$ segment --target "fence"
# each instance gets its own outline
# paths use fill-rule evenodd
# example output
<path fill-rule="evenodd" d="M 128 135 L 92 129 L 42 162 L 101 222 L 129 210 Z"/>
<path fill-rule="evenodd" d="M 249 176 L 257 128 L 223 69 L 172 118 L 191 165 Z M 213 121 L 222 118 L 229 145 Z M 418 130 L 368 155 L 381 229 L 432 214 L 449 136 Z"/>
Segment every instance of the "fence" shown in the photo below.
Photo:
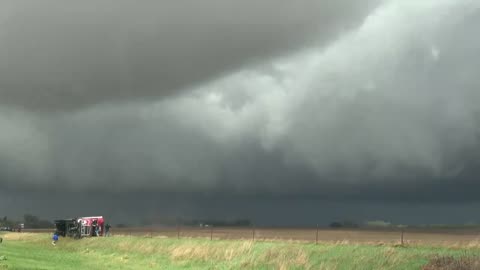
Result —
<path fill-rule="evenodd" d="M 171 227 L 142 227 L 112 228 L 110 231 L 111 236 L 129 236 L 155 238 L 202 238 L 212 240 L 240 240 L 263 241 L 277 241 L 275 240 L 305 242 L 309 243 L 332 242 L 369 243 L 402 244 L 420 243 L 427 244 L 466 244 L 474 242 L 480 243 L 480 235 L 478 231 L 474 230 L 453 230 L 409 229 L 398 230 L 386 229 L 328 229 L 315 227 L 309 228 L 280 228 L 246 227 L 198 227 L 175 226 Z M 23 232 L 53 232 L 53 229 L 43 229 L 31 230 L 27 229 Z"/>
<path fill-rule="evenodd" d="M 112 235 L 116 235 L 158 238 L 201 238 L 213 240 L 233 240 L 272 241 L 280 240 L 285 241 L 293 241 L 313 243 L 326 242 L 376 243 L 395 244 L 410 244 L 414 243 L 437 244 L 468 243 L 475 241 L 480 242 L 480 237 L 478 231 L 472 230 L 438 230 L 416 229 L 400 229 L 396 230 L 380 229 L 328 229 L 315 227 L 311 228 L 269 228 L 247 227 L 194 227 L 178 226 L 176 227 L 156 227 L 134 228 L 116 228 L 111 231 Z"/>

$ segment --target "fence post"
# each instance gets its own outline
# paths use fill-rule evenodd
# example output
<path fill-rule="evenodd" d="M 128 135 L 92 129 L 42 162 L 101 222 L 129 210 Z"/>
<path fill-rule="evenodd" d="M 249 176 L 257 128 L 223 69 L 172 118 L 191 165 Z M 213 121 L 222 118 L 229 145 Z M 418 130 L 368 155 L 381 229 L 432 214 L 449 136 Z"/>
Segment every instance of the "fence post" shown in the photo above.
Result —
<path fill-rule="evenodd" d="M 180 225 L 177 224 L 177 239 L 180 239 Z"/>
<path fill-rule="evenodd" d="M 255 226 L 253 226 L 252 235 L 252 239 L 254 243 L 255 241 Z"/>
<path fill-rule="evenodd" d="M 210 239 L 212 242 L 213 238 L 213 226 L 212 224 L 210 231 Z"/>
<path fill-rule="evenodd" d="M 402 227 L 401 234 L 401 244 L 403 247 L 404 243 L 404 230 Z"/>
<path fill-rule="evenodd" d="M 317 223 L 316 230 L 316 238 L 315 243 L 317 246 L 318 242 L 318 236 L 319 230 L 319 226 Z"/>

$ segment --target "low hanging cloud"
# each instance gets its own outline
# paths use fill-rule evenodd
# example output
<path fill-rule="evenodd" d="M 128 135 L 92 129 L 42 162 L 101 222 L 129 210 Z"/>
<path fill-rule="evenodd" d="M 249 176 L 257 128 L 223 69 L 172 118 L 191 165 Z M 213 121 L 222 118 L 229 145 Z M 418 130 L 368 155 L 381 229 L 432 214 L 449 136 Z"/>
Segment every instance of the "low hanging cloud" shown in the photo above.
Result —
<path fill-rule="evenodd" d="M 40 187 L 50 185 L 65 189 L 151 190 L 184 192 L 209 191 L 256 192 L 298 194 L 307 193 L 322 194 L 350 187 L 358 187 L 367 190 L 370 185 L 406 186 L 405 190 L 415 190 L 415 185 L 434 186 L 444 182 L 457 183 L 474 178 L 479 153 L 480 109 L 480 80 L 477 75 L 480 40 L 475 33 L 480 20 L 480 5 L 473 1 L 407 1 L 384 1 L 350 30 L 320 39 L 315 46 L 303 46 L 301 41 L 291 48 L 261 47 L 269 53 L 239 55 L 258 61 L 244 66 L 241 60 L 229 61 L 226 74 L 217 68 L 207 68 L 209 75 L 201 78 L 192 73 L 178 73 L 185 77 L 185 83 L 170 84 L 142 78 L 146 74 L 134 78 L 173 91 L 166 95 L 150 92 L 138 84 L 124 84 L 121 73 L 101 78 L 106 83 L 119 83 L 120 88 L 108 87 L 94 95 L 95 91 L 105 85 L 92 79 L 93 86 L 78 91 L 79 99 L 60 98 L 51 104 L 38 98 L 34 103 L 24 102 L 27 91 L 2 90 L 2 95 L 8 101 L 0 117 L 1 128 L 10 131 L 0 135 L 0 166 L 4 171 L 1 184 L 8 187 Z M 38 116 L 30 113 L 46 105 Z M 130 87 L 138 85 L 138 97 Z M 48 93 L 64 93 L 61 87 Z M 117 92 L 121 98 L 106 98 Z M 162 65 L 154 57 L 151 63 Z M 118 68 L 132 67 L 118 63 Z M 92 63 L 93 59 L 86 58 L 84 63 Z M 114 59 L 126 55 L 121 52 Z M 271 60 L 280 51 L 285 52 Z M 59 100 L 66 102 L 55 106 Z"/>
<path fill-rule="evenodd" d="M 0 104 L 15 105 L 38 111 L 67 110 L 81 109 L 95 104 L 122 101 L 158 99 L 178 94 L 181 90 L 252 64 L 268 61 L 273 57 L 306 47 L 327 43 L 341 32 L 356 26 L 380 0 L 370 0 L 359 2 L 344 0 L 304 0 L 297 2 L 282 0 L 253 1 L 215 0 L 178 2 L 166 0 L 135 3 L 126 0 L 112 1 L 101 0 L 73 1 L 49 0 L 41 2 L 30 0 L 2 1 L 0 15 L 0 59 Z"/>

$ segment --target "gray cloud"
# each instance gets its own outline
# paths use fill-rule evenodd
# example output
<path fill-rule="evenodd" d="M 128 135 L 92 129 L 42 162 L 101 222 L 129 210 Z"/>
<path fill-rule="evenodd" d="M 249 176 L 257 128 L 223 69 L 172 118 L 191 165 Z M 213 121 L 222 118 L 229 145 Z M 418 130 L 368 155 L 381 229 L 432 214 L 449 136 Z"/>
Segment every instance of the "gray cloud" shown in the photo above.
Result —
<path fill-rule="evenodd" d="M 218 43 L 213 47 L 182 47 L 196 42 L 181 42 L 169 50 L 159 50 L 165 56 L 134 56 L 132 62 L 122 62 L 129 54 L 125 51 L 105 50 L 108 59 L 94 46 L 97 55 L 89 54 L 76 62 L 62 54 L 62 49 L 70 53 L 73 47 L 67 46 L 50 51 L 67 66 L 52 64 L 56 71 L 47 68 L 38 73 L 31 71 L 40 60 L 25 72 L 34 75 L 23 80 L 14 77 L 1 80 L 16 90 L 2 90 L 2 100 L 6 100 L 0 119 L 1 128 L 9 131 L 0 135 L 0 167 L 2 174 L 0 185 L 4 188 L 82 190 L 189 192 L 296 195 L 330 198 L 348 197 L 358 199 L 417 200 L 435 189 L 437 195 L 426 196 L 431 200 L 447 197 L 452 187 L 459 186 L 451 200 L 462 200 L 462 196 L 473 198 L 466 188 L 474 186 L 478 167 L 480 119 L 480 81 L 477 76 L 479 39 L 476 34 L 480 6 L 472 1 L 430 1 L 417 2 L 385 1 L 362 20 L 357 6 L 345 11 L 349 14 L 317 41 L 316 29 L 301 33 L 291 30 L 271 39 L 276 42 L 259 41 L 260 33 L 278 30 L 281 16 L 265 18 L 254 12 L 248 20 L 236 13 L 232 19 L 234 31 L 210 33 L 222 41 L 227 34 L 244 42 L 241 47 L 255 49 L 239 53 L 230 43 Z M 61 87 L 43 91 L 49 94 L 67 93 L 51 100 L 32 94 L 30 85 L 37 86 L 45 78 L 45 85 L 63 85 L 66 74 L 80 67 L 85 71 L 78 81 L 78 98 Z M 171 66 L 163 74 L 181 74 L 184 78 L 175 84 L 154 75 L 164 63 L 160 58 L 175 55 L 166 63 L 189 63 L 182 72 Z M 322 21 L 314 16 L 311 7 L 301 11 L 284 25 L 315 25 Z M 171 23 L 172 35 L 180 35 L 182 29 L 197 33 L 196 27 L 161 17 Z M 219 26 L 218 20 L 231 21 L 220 12 L 212 17 L 198 18 L 206 21 L 199 25 Z M 141 44 L 147 53 L 156 48 L 155 36 Z M 338 33 L 332 29 L 357 21 L 362 21 L 348 31 Z M 89 50 L 93 38 L 88 34 L 79 48 Z M 99 63 L 106 74 L 88 68 L 91 63 Z M 7 74 L 20 74 L 15 65 L 7 67 Z M 295 44 L 279 45 L 282 38 L 296 40 Z M 195 58 L 207 56 L 213 67 Z M 233 58 L 212 57 L 217 51 Z M 32 111 L 42 107 L 45 113 L 34 115 Z M 18 69 L 23 71 L 26 62 L 18 61 Z M 158 89 L 169 89 L 171 95 L 166 96 Z M 149 13 L 135 6 L 132 12 Z M 282 8 L 289 10 L 297 6 L 285 4 Z M 62 107 L 76 110 L 51 111 Z M 39 59 L 49 54 L 32 54 Z M 322 2 L 334 10 L 332 2 Z M 95 22 L 96 29 L 102 29 L 103 25 Z"/>
<path fill-rule="evenodd" d="M 184 88 L 234 70 L 239 67 L 263 61 L 299 48 L 326 43 L 341 30 L 350 28 L 357 24 L 379 0 L 357 2 L 344 0 L 338 1 L 329 0 L 292 2 L 288 1 L 224 1 L 216 0 L 179 2 L 175 1 L 145 1 L 138 3 L 127 1 L 84 1 L 80 2 L 51 0 L 42 2 L 21 0 L 2 2 L 0 34 L 2 41 L 0 45 L 0 102 L 4 104 L 17 105 L 36 110 L 71 110 L 98 103 L 122 100 L 160 98 L 174 94 Z"/>

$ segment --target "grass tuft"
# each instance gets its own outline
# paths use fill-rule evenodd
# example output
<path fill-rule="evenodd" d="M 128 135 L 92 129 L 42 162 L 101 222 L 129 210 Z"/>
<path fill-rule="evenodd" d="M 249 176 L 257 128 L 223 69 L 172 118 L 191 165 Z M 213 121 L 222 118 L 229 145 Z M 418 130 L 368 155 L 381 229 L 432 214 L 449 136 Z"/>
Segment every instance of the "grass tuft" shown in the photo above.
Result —
<path fill-rule="evenodd" d="M 427 265 L 422 268 L 425 270 L 476 270 L 480 269 L 480 257 L 463 256 L 456 258 L 452 256 L 437 256 L 432 259 Z"/>

